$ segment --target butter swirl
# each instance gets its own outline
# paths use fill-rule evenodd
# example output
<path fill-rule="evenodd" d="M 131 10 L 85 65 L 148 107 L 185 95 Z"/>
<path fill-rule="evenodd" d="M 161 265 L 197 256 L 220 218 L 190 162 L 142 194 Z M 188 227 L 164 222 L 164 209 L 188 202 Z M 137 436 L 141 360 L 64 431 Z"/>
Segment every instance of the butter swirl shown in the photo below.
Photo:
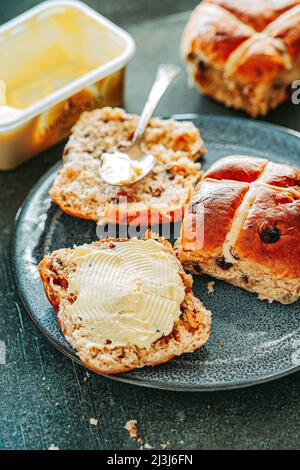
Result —
<path fill-rule="evenodd" d="M 142 240 L 132 239 L 125 242 L 117 242 L 113 244 L 105 244 L 99 247 L 91 246 L 76 247 L 72 256 L 72 260 L 77 266 L 76 272 L 70 277 L 69 288 L 71 292 L 78 291 L 77 299 L 69 308 L 69 314 L 81 322 L 80 335 L 84 330 L 84 335 L 93 345 L 104 346 L 109 341 L 114 346 L 136 346 L 149 349 L 152 343 L 161 337 L 170 334 L 173 329 L 175 321 L 180 317 L 181 311 L 180 307 L 185 295 L 185 289 L 179 273 L 179 266 L 174 258 L 163 250 L 163 246 L 155 240 Z"/>

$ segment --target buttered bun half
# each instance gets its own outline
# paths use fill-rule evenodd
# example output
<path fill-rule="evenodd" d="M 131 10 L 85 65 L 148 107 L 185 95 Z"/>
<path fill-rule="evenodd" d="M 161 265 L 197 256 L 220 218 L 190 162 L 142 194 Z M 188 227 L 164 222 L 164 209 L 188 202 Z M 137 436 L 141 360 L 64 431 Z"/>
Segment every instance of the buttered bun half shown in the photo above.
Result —
<path fill-rule="evenodd" d="M 40 273 L 48 299 L 55 309 L 60 327 L 67 340 L 76 351 L 82 362 L 91 369 L 104 374 L 115 374 L 146 366 L 156 366 L 184 353 L 191 353 L 205 344 L 210 334 L 211 315 L 194 295 L 192 291 L 192 277 L 186 274 L 176 256 L 170 243 L 162 239 L 155 239 L 148 236 L 144 239 L 106 239 L 89 245 L 59 250 L 45 257 L 39 266 Z"/>

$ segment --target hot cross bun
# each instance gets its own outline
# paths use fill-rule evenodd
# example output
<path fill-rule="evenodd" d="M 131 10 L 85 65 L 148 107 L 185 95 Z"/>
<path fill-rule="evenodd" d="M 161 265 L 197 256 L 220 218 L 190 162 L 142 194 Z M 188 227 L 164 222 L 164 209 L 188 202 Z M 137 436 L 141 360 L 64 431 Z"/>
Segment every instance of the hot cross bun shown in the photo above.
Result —
<path fill-rule="evenodd" d="M 242 109 L 254 117 L 260 115 L 265 115 L 271 109 L 276 107 L 288 98 L 291 84 L 294 80 L 298 80 L 300 76 L 300 0 L 252 0 L 248 2 L 237 0 L 204 0 L 193 12 L 184 31 L 181 47 L 182 55 L 188 66 L 192 81 L 206 94 L 227 105 L 238 109 Z"/>
<path fill-rule="evenodd" d="M 295 302 L 300 296 L 300 171 L 287 165 L 274 163 L 262 158 L 239 156 L 228 156 L 212 165 L 196 188 L 190 203 L 186 210 L 183 223 L 181 237 L 177 245 L 178 255 L 186 269 L 194 273 L 205 273 L 251 291 L 258 293 L 261 299 L 276 300 L 285 304 Z"/>

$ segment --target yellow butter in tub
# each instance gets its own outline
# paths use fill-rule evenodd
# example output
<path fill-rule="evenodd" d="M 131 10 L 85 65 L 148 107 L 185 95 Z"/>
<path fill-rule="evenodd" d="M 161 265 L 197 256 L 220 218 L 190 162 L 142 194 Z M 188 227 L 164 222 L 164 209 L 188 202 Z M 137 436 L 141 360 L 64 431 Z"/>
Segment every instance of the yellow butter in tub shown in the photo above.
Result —
<path fill-rule="evenodd" d="M 0 27 L 0 79 L 6 84 L 6 111 L 4 110 L 5 86 L 0 87 L 0 142 L 0 170 L 12 168 L 67 137 L 72 127 L 84 111 L 104 106 L 118 106 L 122 103 L 125 67 L 135 52 L 134 42 L 127 33 L 81 2 L 70 0 L 51 0 L 36 7 L 12 21 Z"/>

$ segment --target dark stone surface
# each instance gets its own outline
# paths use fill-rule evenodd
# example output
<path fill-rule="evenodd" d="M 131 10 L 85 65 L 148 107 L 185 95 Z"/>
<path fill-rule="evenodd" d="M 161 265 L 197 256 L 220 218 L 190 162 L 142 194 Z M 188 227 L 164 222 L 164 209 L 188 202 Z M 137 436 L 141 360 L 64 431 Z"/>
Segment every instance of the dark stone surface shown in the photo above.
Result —
<path fill-rule="evenodd" d="M 137 419 L 140 434 L 151 447 L 160 449 L 162 444 L 170 448 L 195 449 L 300 448 L 300 373 L 295 374 L 272 383 L 238 391 L 206 394 L 182 394 L 144 389 L 122 384 L 92 375 L 88 378 L 84 369 L 74 364 L 53 348 L 32 324 L 17 297 L 10 268 L 10 241 L 15 213 L 30 189 L 44 172 L 61 157 L 61 145 L 14 171 L 0 174 L 0 340 L 5 341 L 7 349 L 7 365 L 0 365 L 0 449 L 47 449 L 52 443 L 63 449 L 110 449 L 139 448 L 137 442 L 130 439 L 124 425 L 128 419 Z M 95 0 L 88 3 L 126 27 L 137 40 L 138 52 L 128 71 L 126 105 L 129 111 L 139 111 L 150 87 L 156 66 L 161 61 L 180 62 L 177 51 L 180 33 L 188 15 L 179 12 L 192 8 L 197 2 L 124 0 Z M 241 115 L 198 95 L 194 90 L 187 90 L 185 75 L 180 78 L 161 104 L 158 113 L 198 112 L 231 115 Z M 299 108 L 287 103 L 271 114 L 267 120 L 300 130 Z M 40 2 L 1 0 L 0 23 Z M 98 418 L 98 427 L 92 427 L 89 422 L 91 417 Z"/>

